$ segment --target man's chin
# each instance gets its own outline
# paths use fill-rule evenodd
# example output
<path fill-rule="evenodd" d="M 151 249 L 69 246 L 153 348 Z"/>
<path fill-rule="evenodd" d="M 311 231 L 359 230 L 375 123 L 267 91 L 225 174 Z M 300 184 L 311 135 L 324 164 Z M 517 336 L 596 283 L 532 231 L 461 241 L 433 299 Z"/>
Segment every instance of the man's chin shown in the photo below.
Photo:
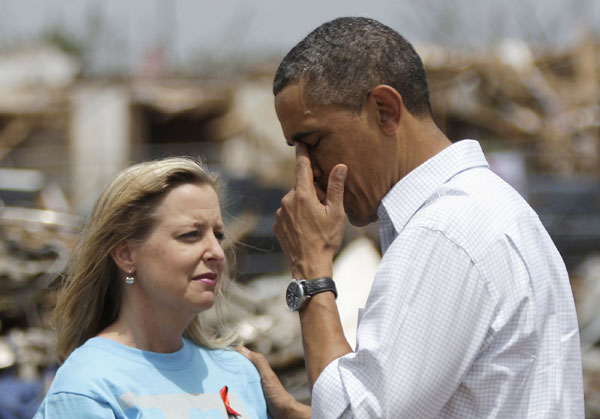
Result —
<path fill-rule="evenodd" d="M 346 212 L 348 220 L 353 226 L 358 227 L 363 227 L 377 220 L 377 218 L 372 219 L 372 217 L 367 217 L 364 215 L 355 214 L 353 211 L 346 210 Z"/>

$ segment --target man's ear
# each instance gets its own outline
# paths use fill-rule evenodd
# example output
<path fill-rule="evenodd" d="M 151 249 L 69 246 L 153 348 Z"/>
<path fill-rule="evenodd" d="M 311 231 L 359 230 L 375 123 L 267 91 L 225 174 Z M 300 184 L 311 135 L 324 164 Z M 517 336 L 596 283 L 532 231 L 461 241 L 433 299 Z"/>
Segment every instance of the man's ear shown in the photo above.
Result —
<path fill-rule="evenodd" d="M 134 262 L 132 255 L 132 250 L 130 241 L 125 240 L 117 245 L 113 251 L 111 252 L 111 256 L 116 265 L 123 271 L 129 273 L 135 271 L 135 267 Z"/>
<path fill-rule="evenodd" d="M 403 116 L 403 101 L 401 95 L 393 87 L 386 85 L 379 85 L 371 90 L 370 94 L 372 102 L 375 106 L 377 111 L 377 121 L 382 131 L 387 135 L 393 135 L 397 130 Z"/>

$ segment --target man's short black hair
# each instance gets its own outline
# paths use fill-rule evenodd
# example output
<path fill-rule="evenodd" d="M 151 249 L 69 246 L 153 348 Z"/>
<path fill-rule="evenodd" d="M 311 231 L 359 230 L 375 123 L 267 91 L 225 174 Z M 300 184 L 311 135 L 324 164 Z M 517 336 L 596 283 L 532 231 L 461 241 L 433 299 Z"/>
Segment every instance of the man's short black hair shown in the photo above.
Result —
<path fill-rule="evenodd" d="M 288 85 L 304 81 L 310 100 L 318 105 L 335 105 L 359 113 L 369 93 L 376 85 L 384 84 L 395 88 L 401 95 L 407 110 L 417 117 L 431 115 L 428 86 L 423 63 L 411 44 L 396 31 L 373 19 L 358 17 L 342 17 L 323 24 L 310 33 L 285 56 L 279 66 L 274 79 L 273 92 L 276 95 Z"/>

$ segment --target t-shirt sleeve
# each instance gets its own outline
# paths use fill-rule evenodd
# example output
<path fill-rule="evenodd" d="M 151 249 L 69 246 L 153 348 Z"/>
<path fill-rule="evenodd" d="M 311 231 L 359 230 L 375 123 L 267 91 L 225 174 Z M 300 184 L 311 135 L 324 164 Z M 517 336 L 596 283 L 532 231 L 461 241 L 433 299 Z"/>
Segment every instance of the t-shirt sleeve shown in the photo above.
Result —
<path fill-rule="evenodd" d="M 238 395 L 243 401 L 249 411 L 248 414 L 259 419 L 265 419 L 269 418 L 261 381 L 261 377 L 257 369 L 251 361 L 242 355 L 233 350 L 219 351 L 225 358 L 228 370 L 238 376 L 237 385 L 230 388 L 231 392 Z"/>
<path fill-rule="evenodd" d="M 436 417 L 458 386 L 461 379 L 472 363 L 489 329 L 494 307 L 491 297 L 474 263 L 464 250 L 440 232 L 424 228 L 417 228 L 403 232 L 387 251 L 381 263 L 357 331 L 357 351 L 331 362 L 316 380 L 312 397 L 313 417 L 343 418 L 364 417 Z"/>
<path fill-rule="evenodd" d="M 80 418 L 84 419 L 99 418 L 114 418 L 115 416 L 113 411 L 108 404 L 98 401 L 86 396 L 70 393 L 61 392 L 53 394 L 47 395 L 33 419 L 50 419 L 59 418 L 63 419 Z"/>
<path fill-rule="evenodd" d="M 246 374 L 249 390 L 247 396 L 250 402 L 255 408 L 259 419 L 266 419 L 270 418 L 267 412 L 267 408 L 262 386 L 260 374 L 254 365 L 249 360 L 245 359 L 246 367 Z"/>

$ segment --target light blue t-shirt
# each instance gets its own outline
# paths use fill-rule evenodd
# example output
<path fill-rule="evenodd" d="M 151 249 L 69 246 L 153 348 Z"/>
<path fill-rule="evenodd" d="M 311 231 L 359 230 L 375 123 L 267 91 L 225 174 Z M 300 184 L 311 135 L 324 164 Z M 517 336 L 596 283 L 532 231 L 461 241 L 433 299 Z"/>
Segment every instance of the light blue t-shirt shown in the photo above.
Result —
<path fill-rule="evenodd" d="M 229 391 L 230 406 L 244 418 L 268 418 L 259 374 L 253 364 L 239 353 L 231 350 L 211 350 L 201 347 L 186 339 L 181 349 L 174 353 L 166 354 L 145 351 L 129 347 L 108 339 L 95 337 L 91 339 L 72 353 L 58 370 L 53 382 L 34 419 L 47 418 L 159 418 L 163 419 L 186 418 L 228 419 L 229 418 L 219 391 L 226 385 Z"/>

